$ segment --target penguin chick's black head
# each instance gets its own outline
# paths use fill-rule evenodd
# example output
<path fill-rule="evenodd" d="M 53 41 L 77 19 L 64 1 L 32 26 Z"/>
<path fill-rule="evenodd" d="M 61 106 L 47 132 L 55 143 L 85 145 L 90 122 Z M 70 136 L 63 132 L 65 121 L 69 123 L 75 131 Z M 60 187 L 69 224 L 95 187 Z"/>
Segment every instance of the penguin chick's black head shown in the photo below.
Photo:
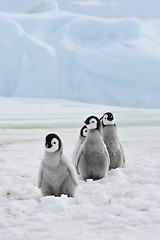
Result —
<path fill-rule="evenodd" d="M 114 125 L 115 124 L 115 120 L 113 114 L 111 112 L 107 112 L 101 117 L 103 126 L 108 125 Z"/>
<path fill-rule="evenodd" d="M 95 116 L 91 116 L 87 118 L 84 122 L 89 130 L 94 130 L 92 129 L 100 130 L 100 120 Z"/>
<path fill-rule="evenodd" d="M 114 118 L 113 114 L 111 112 L 107 112 L 106 115 L 108 116 L 107 119 L 108 121 L 112 121 Z"/>
<path fill-rule="evenodd" d="M 58 135 L 57 135 L 53 133 L 50 134 L 49 133 L 46 137 L 45 144 L 46 149 L 48 149 L 48 150 L 54 147 L 54 149 L 55 149 L 59 150 L 62 146 L 62 142 Z"/>
<path fill-rule="evenodd" d="M 88 130 L 85 124 L 81 129 L 80 132 L 80 136 L 82 137 L 86 137 L 87 135 Z"/>

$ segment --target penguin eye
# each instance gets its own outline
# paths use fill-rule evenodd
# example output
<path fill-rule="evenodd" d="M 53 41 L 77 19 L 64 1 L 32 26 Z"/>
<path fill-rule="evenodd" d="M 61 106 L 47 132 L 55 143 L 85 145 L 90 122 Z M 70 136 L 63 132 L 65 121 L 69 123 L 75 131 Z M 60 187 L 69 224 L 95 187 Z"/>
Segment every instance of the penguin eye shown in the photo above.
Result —
<path fill-rule="evenodd" d="M 58 139 L 53 138 L 55 139 L 52 139 L 51 143 L 52 145 L 56 145 L 58 143 L 57 140 Z"/>

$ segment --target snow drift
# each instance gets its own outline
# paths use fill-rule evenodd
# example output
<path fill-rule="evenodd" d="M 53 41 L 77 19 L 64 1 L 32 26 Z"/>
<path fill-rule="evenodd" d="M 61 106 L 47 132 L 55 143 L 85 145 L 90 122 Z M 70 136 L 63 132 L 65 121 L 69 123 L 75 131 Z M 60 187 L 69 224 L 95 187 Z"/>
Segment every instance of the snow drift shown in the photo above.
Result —
<path fill-rule="evenodd" d="M 4 96 L 62 98 L 87 102 L 111 105 L 122 106 L 147 107 L 156 108 L 160 106 L 160 94 L 159 96 L 160 85 L 159 81 L 160 75 L 160 34 L 160 22 L 142 21 L 130 18 L 120 19 L 104 19 L 79 15 L 61 11 L 57 7 L 52 11 L 28 14 L 1 13 L 0 18 L 0 95 Z"/>
<path fill-rule="evenodd" d="M 0 107 L 1 111 L 0 118 L 0 222 L 0 235 L 2 240 L 32 240 L 36 239 L 55 240 L 89 240 L 102 240 L 106 239 L 113 240 L 158 240 L 160 235 L 160 176 L 159 172 L 160 166 L 160 150 L 159 146 L 160 138 L 160 109 L 144 109 L 113 107 L 75 102 L 68 100 L 42 99 L 6 98 L 0 97 Z M 79 135 L 79 131 L 84 121 L 88 115 L 94 114 L 99 117 L 107 110 L 115 113 L 119 136 L 125 152 L 126 162 L 125 168 L 111 170 L 105 178 L 97 181 L 87 180 L 87 182 L 78 179 L 79 184 L 76 190 L 75 198 L 69 198 L 63 195 L 60 197 L 49 196 L 43 197 L 37 185 L 38 170 L 44 155 L 44 146 L 45 136 L 49 133 L 54 132 L 60 136 L 63 142 L 65 153 L 71 161 L 71 156 Z"/>

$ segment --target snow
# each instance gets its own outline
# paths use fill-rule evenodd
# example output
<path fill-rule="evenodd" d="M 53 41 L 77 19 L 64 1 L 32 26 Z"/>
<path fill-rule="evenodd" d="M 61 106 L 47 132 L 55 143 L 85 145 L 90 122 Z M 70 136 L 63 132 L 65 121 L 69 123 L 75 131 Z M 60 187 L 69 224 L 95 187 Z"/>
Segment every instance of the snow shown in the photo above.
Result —
<path fill-rule="evenodd" d="M 73 100 L 84 102 L 99 104 L 105 104 L 115 106 L 155 108 L 159 108 L 160 104 L 160 80 L 159 82 L 160 71 L 159 67 L 160 61 L 160 20 L 147 20 L 130 17 L 114 18 L 101 18 L 73 13 L 61 10 L 61 3 L 49 0 L 35 3 L 33 7 L 28 5 L 27 13 L 1 12 L 0 17 L 0 96 L 7 97 L 54 98 Z M 157 5 L 153 4 L 154 8 L 159 5 L 157 1 Z M 92 4 L 99 1 L 93 1 Z"/>
<path fill-rule="evenodd" d="M 87 240 L 85 239 L 102 240 L 106 239 L 135 240 L 155 240 L 159 239 L 160 229 L 159 230 L 160 218 L 160 194 L 159 190 L 160 180 L 159 170 L 160 166 L 159 158 L 160 152 L 159 144 L 160 140 L 160 109 L 143 109 L 115 107 L 104 105 L 99 105 L 76 102 L 67 100 L 45 99 L 7 98 L 0 97 L 0 103 L 1 114 L 0 117 L 0 184 L 0 234 L 1 238 L 6 240 L 35 239 L 64 239 Z M 71 161 L 72 153 L 79 136 L 79 131 L 86 117 L 93 114 L 99 117 L 103 115 L 107 111 L 111 111 L 115 116 L 118 129 L 118 134 L 125 152 L 126 160 L 125 168 L 112 170 L 109 173 L 106 177 L 98 181 L 88 180 L 86 183 L 79 178 L 75 198 L 69 198 L 63 195 L 61 198 L 52 196 L 42 197 L 41 193 L 37 186 L 37 182 L 39 166 L 44 154 L 44 144 L 45 136 L 49 133 L 54 132 L 60 136 L 64 145 L 64 151 Z"/>
<path fill-rule="evenodd" d="M 74 4 L 77 4 L 81 6 L 99 6 L 103 5 L 103 6 L 106 4 L 100 1 L 73 1 Z"/>
<path fill-rule="evenodd" d="M 107 18 L 115 18 L 134 17 L 144 19 L 159 19 L 159 14 L 160 4 L 159 0 L 122 0 L 66 0 L 56 0 L 60 9 L 64 11 L 86 15 Z M 7 12 L 26 13 L 35 5 L 49 1 L 56 2 L 53 0 L 4 0 L 6 1 L 0 0 L 0 11 Z"/>
<path fill-rule="evenodd" d="M 41 1 L 35 4 L 27 13 L 35 13 L 40 12 L 51 11 L 58 10 L 58 5 L 56 1 L 50 0 L 44 0 L 42 1 Z"/>

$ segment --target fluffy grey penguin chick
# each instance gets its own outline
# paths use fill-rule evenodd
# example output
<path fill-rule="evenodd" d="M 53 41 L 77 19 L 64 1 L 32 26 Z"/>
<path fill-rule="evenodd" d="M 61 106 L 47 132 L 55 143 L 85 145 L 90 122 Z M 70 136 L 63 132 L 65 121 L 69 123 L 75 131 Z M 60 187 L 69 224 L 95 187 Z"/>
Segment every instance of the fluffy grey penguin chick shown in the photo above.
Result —
<path fill-rule="evenodd" d="M 108 170 L 110 162 L 109 155 L 106 147 L 102 139 L 101 132 L 101 127 L 100 120 L 95 116 L 91 116 L 86 119 L 84 123 L 85 123 L 88 129 L 88 132 L 86 138 L 84 142 L 81 146 L 78 153 L 77 162 L 77 168 L 80 175 L 84 180 L 89 179 L 97 180 L 103 178 L 106 174 Z"/>
<path fill-rule="evenodd" d="M 72 162 L 76 169 L 77 171 L 77 158 L 80 147 L 85 140 L 87 135 L 88 130 L 85 124 L 80 130 L 80 132 L 79 137 L 74 149 L 72 156 Z M 78 171 L 77 172 L 78 174 Z"/>
<path fill-rule="evenodd" d="M 110 112 L 108 112 L 104 114 L 101 119 L 102 125 L 102 134 L 105 145 L 106 144 L 110 158 L 110 165 L 109 169 L 114 169 L 118 167 L 124 167 L 125 159 L 124 153 L 120 142 L 118 138 L 117 128 L 116 126 L 114 117 L 112 113 Z"/>
<path fill-rule="evenodd" d="M 38 182 L 38 187 L 41 188 L 42 194 L 45 196 L 52 195 L 56 196 L 60 196 L 63 194 L 68 195 L 68 197 L 74 197 L 76 186 L 78 185 L 77 176 L 75 169 L 72 163 L 69 162 L 69 161 L 63 153 L 63 147 L 61 139 L 55 134 L 53 133 L 46 136 L 45 149 L 44 159 L 42 160 L 39 171 Z"/>

